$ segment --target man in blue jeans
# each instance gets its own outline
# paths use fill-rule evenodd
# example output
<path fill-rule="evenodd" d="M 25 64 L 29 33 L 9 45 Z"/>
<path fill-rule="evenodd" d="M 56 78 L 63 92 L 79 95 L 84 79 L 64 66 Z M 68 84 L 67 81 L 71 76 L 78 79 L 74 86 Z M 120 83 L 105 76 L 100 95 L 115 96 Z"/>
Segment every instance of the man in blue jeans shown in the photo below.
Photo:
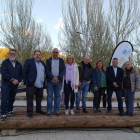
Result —
<path fill-rule="evenodd" d="M 1 102 L 1 120 L 4 121 L 6 120 L 6 115 L 12 115 L 14 116 L 15 114 L 13 110 L 13 105 L 15 100 L 16 92 L 17 94 L 18 84 L 21 82 L 22 78 L 22 67 L 21 63 L 20 63 L 16 60 L 17 52 L 16 50 L 12 49 L 9 52 L 9 58 L 3 61 L 2 64 L 1 68 L 2 82 L 1 91 L 2 95 Z"/>
<path fill-rule="evenodd" d="M 88 110 L 86 108 L 86 97 L 88 93 L 89 87 L 91 80 L 91 74 L 93 70 L 93 68 L 89 62 L 90 62 L 90 58 L 87 56 L 86 56 L 83 61 L 78 64 L 79 74 L 79 89 L 77 94 L 76 95 L 76 112 L 79 113 L 80 113 L 80 107 L 79 109 L 81 95 L 82 93 L 82 108 L 84 113 L 88 113 Z"/>
<path fill-rule="evenodd" d="M 54 109 L 55 115 L 59 116 L 60 115 L 59 112 L 60 93 L 62 86 L 62 82 L 63 76 L 65 72 L 65 66 L 64 61 L 63 59 L 58 57 L 59 53 L 59 50 L 56 48 L 54 48 L 52 52 L 53 56 L 54 57 L 52 57 L 48 59 L 47 59 L 46 63 L 46 67 L 47 83 L 47 115 L 50 116 L 51 114 L 52 109 L 53 105 L 53 92 L 54 94 Z"/>
<path fill-rule="evenodd" d="M 110 113 L 112 109 L 112 102 L 111 100 L 113 92 L 113 90 L 116 94 L 118 102 L 118 109 L 120 113 L 119 114 L 120 116 L 124 116 L 123 104 L 122 97 L 122 86 L 121 84 L 123 80 L 123 70 L 119 67 L 117 67 L 118 63 L 118 59 L 117 58 L 113 58 L 112 65 L 112 66 L 107 67 L 106 75 L 107 77 L 107 90 L 108 100 L 107 98 L 108 104 L 108 113 Z"/>

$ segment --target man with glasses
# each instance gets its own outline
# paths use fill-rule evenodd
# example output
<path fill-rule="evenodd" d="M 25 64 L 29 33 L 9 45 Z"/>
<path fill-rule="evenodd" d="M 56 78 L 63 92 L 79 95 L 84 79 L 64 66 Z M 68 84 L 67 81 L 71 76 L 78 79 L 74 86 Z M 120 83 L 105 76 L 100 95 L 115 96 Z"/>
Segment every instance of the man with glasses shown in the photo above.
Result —
<path fill-rule="evenodd" d="M 43 61 L 41 59 L 41 52 L 39 50 L 35 50 L 37 51 L 34 51 L 34 58 L 26 60 L 24 65 L 22 74 L 23 76 L 23 81 L 25 82 L 26 86 L 27 105 L 27 111 L 28 117 L 32 118 L 33 116 L 33 104 L 34 94 L 36 97 L 36 113 L 45 114 L 47 114 L 41 110 L 41 104 L 43 96 L 43 91 L 45 83 L 45 65 Z"/>
<path fill-rule="evenodd" d="M 65 72 L 65 65 L 63 59 L 58 57 L 59 53 L 59 50 L 56 48 L 54 48 L 52 52 L 53 57 L 52 57 L 48 59 L 47 59 L 46 63 L 46 67 L 47 83 L 47 115 L 50 116 L 51 114 L 52 109 L 53 105 L 53 92 L 54 94 L 54 109 L 55 115 L 59 116 L 60 115 L 59 112 L 60 93 L 62 85 L 62 82 L 63 76 Z"/>
<path fill-rule="evenodd" d="M 15 100 L 16 92 L 17 94 L 18 84 L 21 82 L 22 78 L 22 67 L 21 63 L 19 63 L 16 59 L 17 55 L 17 51 L 15 49 L 11 49 L 9 52 L 9 58 L 3 61 L 1 67 L 2 82 L 1 91 L 2 95 L 1 102 L 1 120 L 4 121 L 6 120 L 6 115 L 12 115 L 14 116 L 15 114 L 13 110 L 13 105 Z"/>

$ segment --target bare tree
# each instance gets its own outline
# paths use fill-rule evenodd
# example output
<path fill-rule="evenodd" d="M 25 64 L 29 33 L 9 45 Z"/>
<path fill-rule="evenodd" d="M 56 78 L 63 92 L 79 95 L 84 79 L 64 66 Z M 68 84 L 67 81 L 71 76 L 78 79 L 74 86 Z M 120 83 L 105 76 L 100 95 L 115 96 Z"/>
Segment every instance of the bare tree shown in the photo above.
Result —
<path fill-rule="evenodd" d="M 106 64 L 104 65 L 108 67 L 112 52 L 118 43 L 122 41 L 127 40 L 131 41 L 134 36 L 135 31 L 139 28 L 140 19 L 139 17 L 139 13 L 138 0 L 110 0 L 110 6 L 108 11 L 104 11 L 103 6 L 103 1 L 101 0 L 63 0 L 62 5 L 62 11 L 63 15 L 64 27 L 60 30 L 59 37 L 59 45 L 61 48 L 65 53 L 66 54 L 70 53 L 74 55 L 77 60 L 77 62 L 81 60 L 82 60 L 83 56 L 87 55 L 91 57 L 91 60 L 94 65 L 96 61 L 100 59 Z M 134 48 L 135 52 L 131 58 L 129 59 L 132 59 L 135 55 L 135 65 L 136 63 L 136 59 L 138 59 L 138 53 L 136 56 L 136 48 Z"/>
<path fill-rule="evenodd" d="M 132 61 L 133 65 L 138 71 L 140 74 L 140 28 L 137 30 L 136 31 L 134 37 L 132 39 L 133 44 L 134 48 L 134 51 L 130 58 L 130 61 Z"/>
<path fill-rule="evenodd" d="M 138 0 L 110 0 L 110 5 L 109 14 L 109 23 L 112 36 L 113 41 L 115 46 L 120 42 L 125 40 L 129 40 L 133 35 L 135 33 L 136 29 L 138 29 L 140 21 L 139 12 L 139 7 Z"/>
<path fill-rule="evenodd" d="M 59 44 L 61 48 L 65 53 L 66 54 L 70 53 L 74 55 L 77 61 L 77 62 L 81 61 L 84 56 L 86 55 L 90 56 L 91 60 L 91 63 L 94 64 L 97 60 L 102 59 L 106 64 L 105 63 L 106 67 L 109 63 L 109 56 L 111 56 L 112 48 L 112 42 L 108 25 L 107 24 L 106 17 L 103 10 L 103 1 L 101 0 L 69 0 L 63 0 L 62 5 L 63 20 L 64 22 L 64 28 L 60 30 L 59 37 Z"/>
<path fill-rule="evenodd" d="M 41 44 L 45 43 L 48 44 L 48 48 L 51 48 L 52 46 L 50 36 L 47 32 L 47 31 L 41 29 L 43 28 L 41 24 L 37 23 L 32 16 L 32 9 L 34 4 L 34 0 L 2 0 L 2 6 L 4 15 L 2 17 L 0 24 L 0 31 L 1 29 L 0 35 L 1 39 L 0 40 L 0 45 L 5 47 L 8 48 L 13 48 L 17 49 L 18 53 L 18 60 L 23 64 L 26 58 L 31 58 L 35 49 L 42 49 Z"/>

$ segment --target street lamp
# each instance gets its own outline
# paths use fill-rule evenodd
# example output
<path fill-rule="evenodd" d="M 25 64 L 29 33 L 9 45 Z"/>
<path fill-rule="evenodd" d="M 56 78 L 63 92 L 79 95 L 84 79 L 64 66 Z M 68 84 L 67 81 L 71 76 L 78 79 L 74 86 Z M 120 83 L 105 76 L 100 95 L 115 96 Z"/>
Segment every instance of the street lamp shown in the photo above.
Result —
<path fill-rule="evenodd" d="M 88 35 L 80 32 L 76 32 L 79 34 L 85 35 L 86 37 L 86 51 L 85 49 L 86 53 L 86 56 L 88 56 L 88 51 L 89 53 L 88 46 L 88 37 L 87 39 Z"/>
<path fill-rule="evenodd" d="M 88 38 L 90 35 L 89 36 L 87 31 L 86 34 L 79 32 L 76 33 L 84 35 L 86 36 L 86 51 L 85 49 L 86 53 L 86 56 L 88 56 L 89 49 L 88 48 Z M 91 33 L 97 36 L 98 36 L 98 35 L 99 27 L 97 27 L 95 28 L 89 32 L 93 32 Z"/>

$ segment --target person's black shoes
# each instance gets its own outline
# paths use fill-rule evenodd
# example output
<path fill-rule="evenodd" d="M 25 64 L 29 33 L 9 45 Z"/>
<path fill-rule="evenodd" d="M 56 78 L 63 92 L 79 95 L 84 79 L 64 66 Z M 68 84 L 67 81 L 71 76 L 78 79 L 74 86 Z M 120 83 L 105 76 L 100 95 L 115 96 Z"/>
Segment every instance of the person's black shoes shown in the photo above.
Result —
<path fill-rule="evenodd" d="M 33 114 L 29 113 L 31 114 L 28 114 L 28 117 L 31 118 L 33 117 Z"/>
<path fill-rule="evenodd" d="M 14 111 L 10 111 L 6 114 L 13 116 L 15 116 L 16 115 Z"/>
<path fill-rule="evenodd" d="M 102 113 L 102 112 L 99 108 L 97 111 L 98 113 Z"/>
<path fill-rule="evenodd" d="M 89 111 L 85 108 L 83 108 L 83 113 L 89 113 Z"/>
<path fill-rule="evenodd" d="M 133 117 L 135 115 L 133 113 L 129 113 L 129 116 Z"/>
<path fill-rule="evenodd" d="M 47 115 L 50 116 L 51 116 L 51 112 L 47 112 Z"/>
<path fill-rule="evenodd" d="M 124 113 L 120 113 L 117 115 L 124 116 Z"/>
<path fill-rule="evenodd" d="M 123 114 L 128 115 L 129 115 L 129 112 L 127 111 Z"/>
<path fill-rule="evenodd" d="M 55 115 L 58 116 L 60 115 L 59 112 L 55 112 Z"/>
<path fill-rule="evenodd" d="M 111 109 L 110 111 L 107 111 L 107 113 L 111 113 Z"/>
<path fill-rule="evenodd" d="M 80 113 L 80 109 L 78 108 L 76 108 L 76 113 Z"/>
<path fill-rule="evenodd" d="M 6 115 L 1 115 L 1 121 L 6 121 Z"/>
<path fill-rule="evenodd" d="M 47 113 L 45 112 L 41 110 L 42 111 L 36 111 L 36 113 L 41 113 L 39 114 L 45 115 Z"/>

